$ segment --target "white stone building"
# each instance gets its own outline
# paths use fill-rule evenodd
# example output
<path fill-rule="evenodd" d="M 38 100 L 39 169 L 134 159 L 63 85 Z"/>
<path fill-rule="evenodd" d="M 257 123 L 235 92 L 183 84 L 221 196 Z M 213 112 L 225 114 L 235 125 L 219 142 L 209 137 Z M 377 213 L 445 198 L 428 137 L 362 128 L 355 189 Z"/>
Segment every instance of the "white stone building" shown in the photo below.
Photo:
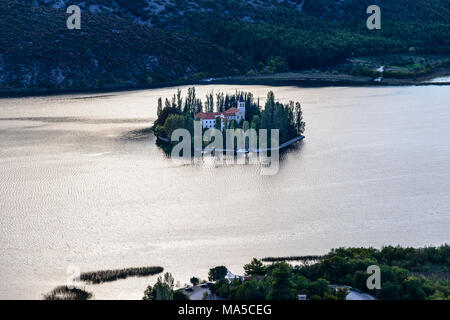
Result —
<path fill-rule="evenodd" d="M 239 125 L 245 118 L 245 103 L 241 95 L 237 103 L 237 107 L 233 107 L 223 112 L 204 112 L 195 114 L 195 118 L 202 120 L 202 129 L 213 129 L 215 126 L 216 118 L 220 118 L 221 122 L 221 131 L 228 127 L 230 121 L 235 120 Z"/>

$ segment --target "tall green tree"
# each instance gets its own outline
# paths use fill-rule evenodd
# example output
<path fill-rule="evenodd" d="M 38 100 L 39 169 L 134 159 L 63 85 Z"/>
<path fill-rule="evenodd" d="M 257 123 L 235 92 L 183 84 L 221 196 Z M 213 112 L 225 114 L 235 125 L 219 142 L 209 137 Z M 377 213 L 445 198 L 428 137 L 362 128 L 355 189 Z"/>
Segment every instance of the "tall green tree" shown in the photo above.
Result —
<path fill-rule="evenodd" d="M 159 117 L 163 109 L 162 103 L 162 99 L 161 96 L 158 100 L 157 111 L 157 116 Z"/>
<path fill-rule="evenodd" d="M 257 130 L 261 129 L 260 128 L 260 117 L 258 115 L 254 115 L 252 118 L 251 124 L 251 128 Z"/>
<path fill-rule="evenodd" d="M 266 268 L 262 262 L 262 261 L 259 260 L 255 258 L 253 258 L 251 262 L 248 264 L 244 265 L 244 270 L 247 275 L 256 276 L 261 276 L 266 274 Z"/>
<path fill-rule="evenodd" d="M 166 98 L 165 101 L 165 108 L 171 108 L 172 106 L 172 105 L 168 98 Z"/>
<path fill-rule="evenodd" d="M 248 130 L 250 127 L 249 122 L 247 121 L 243 121 L 243 123 L 242 127 L 244 132 Z"/>
<path fill-rule="evenodd" d="M 196 97 L 195 87 L 190 87 L 192 88 L 188 88 L 188 93 L 185 99 L 185 103 L 184 107 L 183 112 L 188 113 L 195 113 L 195 109 Z"/>
<path fill-rule="evenodd" d="M 206 102 L 205 106 L 206 108 L 206 112 L 214 112 L 214 97 L 213 92 L 210 92 L 210 93 L 206 95 Z"/>
<path fill-rule="evenodd" d="M 303 119 L 303 114 L 302 110 L 301 105 L 299 102 L 296 102 L 295 107 L 295 127 L 297 131 L 298 134 L 303 134 L 305 130 L 305 123 Z"/>
<path fill-rule="evenodd" d="M 280 262 L 276 268 L 272 270 L 272 277 L 273 277 L 271 290 L 269 292 L 267 299 L 270 300 L 291 300 L 295 299 L 295 292 L 294 285 L 291 280 L 292 272 L 291 268 L 286 262 Z"/>
<path fill-rule="evenodd" d="M 192 113 L 195 114 L 202 112 L 203 112 L 203 104 L 201 100 L 202 99 L 195 99 L 193 103 L 192 109 Z"/>
<path fill-rule="evenodd" d="M 267 99 L 265 105 L 264 111 L 262 114 L 262 128 L 267 129 L 269 129 L 268 130 L 273 128 L 273 124 L 275 109 L 275 97 L 273 92 L 269 91 L 267 95 Z"/>
<path fill-rule="evenodd" d="M 169 115 L 165 122 L 165 123 L 164 127 L 168 137 L 170 140 L 170 138 L 172 134 L 176 129 L 183 128 L 185 123 L 185 118 L 183 117 L 185 116 L 172 114 L 173 115 Z"/>
<path fill-rule="evenodd" d="M 177 89 L 177 108 L 180 112 L 181 110 L 182 112 L 183 100 L 181 95 L 182 93 L 181 89 Z"/>
<path fill-rule="evenodd" d="M 177 110 L 179 109 L 173 109 L 173 108 L 169 106 L 170 107 L 165 106 L 167 107 L 164 107 L 160 113 L 160 114 L 155 122 L 155 124 L 159 126 L 163 126 L 165 123 L 165 122 L 169 115 L 175 114 L 179 114 L 181 113 Z"/>
<path fill-rule="evenodd" d="M 190 280 L 190 281 L 193 286 L 197 286 L 199 283 L 200 282 L 199 278 L 196 277 L 192 277 Z"/>
<path fill-rule="evenodd" d="M 172 97 L 171 103 L 171 107 L 175 109 L 177 108 L 176 94 L 175 93 Z"/>
<path fill-rule="evenodd" d="M 219 92 L 219 93 L 216 94 L 216 110 L 217 112 L 221 112 L 225 111 L 225 99 L 224 94 Z"/>
<path fill-rule="evenodd" d="M 226 267 L 224 266 L 218 266 L 216 267 L 209 269 L 208 278 L 210 281 L 216 281 L 224 279 L 227 273 L 228 272 Z"/>
<path fill-rule="evenodd" d="M 229 128 L 234 130 L 235 129 L 237 128 L 237 124 L 235 120 L 233 118 L 230 122 Z"/>
<path fill-rule="evenodd" d="M 155 300 L 173 300 L 173 296 L 174 280 L 173 276 L 169 273 L 165 273 L 163 277 L 159 276 L 156 283 L 153 288 L 156 292 Z"/>
<path fill-rule="evenodd" d="M 311 296 L 317 296 L 324 297 L 325 294 L 328 294 L 335 290 L 330 287 L 330 283 L 329 281 L 325 279 L 319 278 L 319 279 L 310 283 L 308 288 Z"/>

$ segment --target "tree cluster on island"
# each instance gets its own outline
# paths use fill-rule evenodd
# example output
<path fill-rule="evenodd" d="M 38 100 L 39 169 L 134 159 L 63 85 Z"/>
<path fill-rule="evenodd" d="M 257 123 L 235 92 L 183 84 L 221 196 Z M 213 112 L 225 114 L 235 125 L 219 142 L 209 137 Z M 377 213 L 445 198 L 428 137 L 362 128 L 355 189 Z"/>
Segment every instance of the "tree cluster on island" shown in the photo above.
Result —
<path fill-rule="evenodd" d="M 273 92 L 268 92 L 264 108 L 261 108 L 259 98 L 255 99 L 251 92 L 240 92 L 236 91 L 235 94 L 226 94 L 219 92 L 215 94 L 212 92 L 206 95 L 206 100 L 204 101 L 197 97 L 195 87 L 188 89 L 187 96 L 183 98 L 180 88 L 169 100 L 167 97 L 163 103 L 162 97 L 158 99 L 157 114 L 157 119 L 152 128 L 157 136 L 169 140 L 172 134 L 176 129 L 183 128 L 189 131 L 193 137 L 194 133 L 194 121 L 200 121 L 195 115 L 202 112 L 223 112 L 231 108 L 235 107 L 241 96 L 245 103 L 245 119 L 239 123 L 235 120 L 231 120 L 225 129 L 243 129 L 244 132 L 250 129 L 254 129 L 257 133 L 260 129 L 267 129 L 270 135 L 270 130 L 275 129 L 279 129 L 279 142 L 280 144 L 302 135 L 305 130 L 305 124 L 302 109 L 300 102 L 289 101 L 286 105 L 277 101 Z M 215 129 L 222 130 L 220 116 L 215 119 Z"/>

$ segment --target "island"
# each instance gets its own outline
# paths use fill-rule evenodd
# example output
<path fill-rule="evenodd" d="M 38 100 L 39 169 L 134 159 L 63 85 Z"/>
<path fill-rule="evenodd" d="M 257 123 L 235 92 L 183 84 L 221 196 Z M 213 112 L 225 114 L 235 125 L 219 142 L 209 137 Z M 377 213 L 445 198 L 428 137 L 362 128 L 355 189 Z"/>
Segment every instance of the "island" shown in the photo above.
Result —
<path fill-rule="evenodd" d="M 158 139 L 160 146 L 168 152 L 179 142 L 178 136 L 174 134 L 177 129 L 184 129 L 191 140 L 191 144 L 194 149 L 201 148 L 201 152 L 225 152 L 248 153 L 268 152 L 284 148 L 304 138 L 305 125 L 302 108 L 300 102 L 289 101 L 286 105 L 277 101 L 273 92 L 268 92 L 264 108 L 261 107 L 259 98 L 255 99 L 251 92 L 237 92 L 233 94 L 215 93 L 211 92 L 207 95 L 205 103 L 196 96 L 195 86 L 188 89 L 187 96 L 183 98 L 180 88 L 171 99 L 166 98 L 163 106 L 162 98 L 158 99 L 157 113 L 158 117 L 154 123 L 152 129 Z M 197 146 L 196 139 L 201 139 Z"/>

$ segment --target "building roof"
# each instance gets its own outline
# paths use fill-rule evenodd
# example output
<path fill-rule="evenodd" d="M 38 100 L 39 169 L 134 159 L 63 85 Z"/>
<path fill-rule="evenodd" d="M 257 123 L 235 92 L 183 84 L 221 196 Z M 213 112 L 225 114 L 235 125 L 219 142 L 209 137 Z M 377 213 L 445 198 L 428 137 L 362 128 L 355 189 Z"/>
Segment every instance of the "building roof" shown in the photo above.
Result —
<path fill-rule="evenodd" d="M 224 115 L 224 116 L 228 116 L 237 114 L 237 113 L 241 111 L 238 108 L 234 107 L 233 107 L 223 112 L 204 112 L 195 114 L 195 117 L 197 117 L 203 120 L 211 120 L 216 118 L 217 117 Z"/>
<path fill-rule="evenodd" d="M 199 113 L 195 114 L 195 117 L 197 117 L 203 120 L 214 119 L 217 117 L 222 115 L 222 113 L 220 112 L 207 112 L 209 113 L 201 112 L 203 113 Z"/>
<path fill-rule="evenodd" d="M 238 113 L 239 112 L 241 111 L 238 108 L 234 107 L 233 107 L 229 109 L 224 112 L 225 115 L 234 114 Z"/>

